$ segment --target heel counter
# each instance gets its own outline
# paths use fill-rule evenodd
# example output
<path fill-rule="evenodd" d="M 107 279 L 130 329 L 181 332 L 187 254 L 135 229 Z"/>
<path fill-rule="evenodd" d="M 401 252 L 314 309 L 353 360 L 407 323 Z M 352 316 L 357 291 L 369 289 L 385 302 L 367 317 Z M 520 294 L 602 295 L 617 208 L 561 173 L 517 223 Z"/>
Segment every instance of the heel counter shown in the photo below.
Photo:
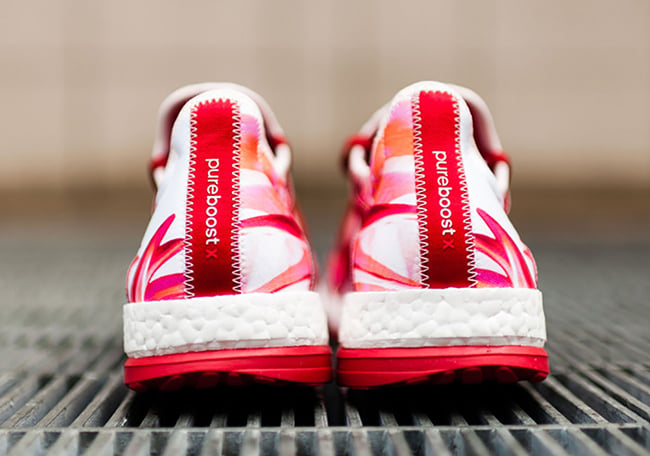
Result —
<path fill-rule="evenodd" d="M 460 93 L 451 86 L 431 81 L 422 81 L 400 91 L 383 111 L 370 154 L 368 184 L 361 179 L 357 193 L 363 224 L 352 244 L 351 262 L 354 291 L 390 291 L 408 288 L 458 288 L 491 287 L 536 288 L 536 266 L 530 250 L 523 244 L 504 210 L 503 192 L 476 143 L 472 113 Z"/>
<path fill-rule="evenodd" d="M 185 102 L 174 122 L 169 143 L 169 156 L 159 182 L 154 211 L 135 260 L 127 275 L 127 295 L 130 302 L 148 301 L 146 289 L 164 289 L 167 285 L 167 275 L 172 274 L 175 280 L 173 284 L 174 296 L 160 299 L 174 299 L 255 292 L 296 291 L 313 289 L 315 272 L 313 256 L 301 224 L 297 220 L 294 201 L 284 175 L 279 175 L 265 132 L 264 118 L 254 99 L 231 86 L 207 90 Z M 162 242 L 161 249 L 173 241 L 174 250 L 167 250 L 153 268 L 146 255 L 155 239 Z M 159 231 L 164 224 L 167 231 Z"/>
<path fill-rule="evenodd" d="M 467 108 L 453 92 L 437 82 L 418 85 L 396 97 L 375 142 L 370 165 L 375 177 L 369 205 L 362 228 L 355 242 L 352 255 L 354 287 L 356 291 L 389 290 L 408 288 L 431 288 L 470 287 L 474 285 L 476 276 L 471 212 L 463 153 L 471 136 L 471 122 Z"/>
<path fill-rule="evenodd" d="M 186 244 L 185 256 L 186 291 L 189 297 L 245 293 L 308 290 L 313 288 L 315 271 L 312 253 L 302 226 L 298 221 L 294 210 L 295 204 L 287 183 L 277 171 L 273 153 L 267 140 L 264 119 L 257 104 L 246 94 L 231 90 L 219 90 L 203 93 L 190 118 L 191 127 L 185 240 Z"/>

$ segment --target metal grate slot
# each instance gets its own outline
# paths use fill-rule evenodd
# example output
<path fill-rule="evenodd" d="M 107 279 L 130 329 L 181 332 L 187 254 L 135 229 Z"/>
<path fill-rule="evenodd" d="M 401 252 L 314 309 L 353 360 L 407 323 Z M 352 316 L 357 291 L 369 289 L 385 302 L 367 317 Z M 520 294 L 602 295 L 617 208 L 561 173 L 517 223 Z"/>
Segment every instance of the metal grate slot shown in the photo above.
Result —
<path fill-rule="evenodd" d="M 129 430 L 114 432 L 99 429 L 90 431 L 68 430 L 40 430 L 0 432 L 0 450 L 9 455 L 36 454 L 131 454 L 135 455 L 158 454 L 166 455 L 241 454 L 360 454 L 395 455 L 458 454 L 462 455 L 493 454 L 513 455 L 528 454 L 540 455 L 585 454 L 605 455 L 612 454 L 647 455 L 647 428 L 631 428 L 539 429 L 474 429 L 470 428 L 448 429 L 401 429 L 397 428 L 335 429 L 331 431 L 331 440 L 324 442 L 320 433 L 310 429 L 289 430 L 272 428 L 221 430 L 217 429 Z"/>
<path fill-rule="evenodd" d="M 611 428 L 597 428 L 585 429 L 584 432 L 596 442 L 600 448 L 602 448 L 610 454 L 644 454 L 644 450 L 640 445 L 619 429 L 610 427 Z"/>

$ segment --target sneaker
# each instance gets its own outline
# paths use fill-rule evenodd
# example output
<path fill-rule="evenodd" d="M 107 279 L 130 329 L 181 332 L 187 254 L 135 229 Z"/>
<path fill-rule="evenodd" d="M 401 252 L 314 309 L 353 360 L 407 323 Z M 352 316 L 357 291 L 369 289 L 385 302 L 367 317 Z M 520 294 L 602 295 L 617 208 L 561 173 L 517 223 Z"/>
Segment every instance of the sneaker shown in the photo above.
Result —
<path fill-rule="evenodd" d="M 296 207 L 289 175 L 291 152 L 276 118 L 262 97 L 246 88 L 232 84 L 207 83 L 184 87 L 171 94 L 161 105 L 158 131 L 153 150 L 151 174 L 157 190 L 151 219 L 127 276 L 127 303 L 124 308 L 125 383 L 134 390 L 158 389 L 162 390 L 255 382 L 317 384 L 330 381 L 332 373 L 326 316 L 318 294 L 314 292 L 315 264 L 302 221 Z"/>
<path fill-rule="evenodd" d="M 329 285 L 343 300 L 340 318 L 337 376 L 340 385 L 363 388 L 385 385 L 419 383 L 540 381 L 548 375 L 547 354 L 543 347 L 546 337 L 541 293 L 537 288 L 536 266 L 530 250 L 523 244 L 507 216 L 509 201 L 509 160 L 503 152 L 485 101 L 468 89 L 425 80 L 403 89 L 362 127 L 361 131 L 346 144 L 344 165 L 352 185 L 352 199 L 339 235 L 339 246 L 329 262 Z"/>

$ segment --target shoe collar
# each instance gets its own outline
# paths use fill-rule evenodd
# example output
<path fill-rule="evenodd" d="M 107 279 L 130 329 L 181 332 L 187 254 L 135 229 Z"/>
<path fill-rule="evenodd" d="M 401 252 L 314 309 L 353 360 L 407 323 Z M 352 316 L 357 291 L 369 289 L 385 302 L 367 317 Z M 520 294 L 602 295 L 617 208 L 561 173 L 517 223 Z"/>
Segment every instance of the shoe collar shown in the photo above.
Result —
<path fill-rule="evenodd" d="M 184 105 L 191 99 L 207 91 L 217 89 L 230 89 L 243 93 L 254 101 L 260 109 L 264 123 L 267 139 L 276 157 L 275 167 L 281 175 L 287 176 L 291 165 L 291 152 L 283 130 L 267 102 L 257 93 L 243 86 L 231 83 L 217 83 L 207 82 L 188 85 L 180 88 L 171 93 L 161 104 L 158 115 L 158 124 L 149 167 L 150 175 L 154 188 L 157 187 L 169 157 L 171 133 L 175 121 Z"/>
<path fill-rule="evenodd" d="M 504 151 L 497 133 L 492 116 L 486 103 L 478 94 L 467 88 L 451 84 L 446 84 L 464 100 L 468 107 L 472 117 L 474 140 L 481 155 L 496 178 L 498 189 L 504 197 L 506 209 L 509 212 L 510 204 L 509 190 L 511 175 L 511 164 L 509 156 Z M 376 136 L 393 103 L 391 102 L 378 109 L 355 135 L 351 136 L 345 143 L 341 156 L 341 164 L 345 173 L 350 175 L 355 185 L 365 181 L 370 175 L 368 164 Z M 418 82 L 402 90 L 398 95 L 417 89 L 427 82 Z"/>

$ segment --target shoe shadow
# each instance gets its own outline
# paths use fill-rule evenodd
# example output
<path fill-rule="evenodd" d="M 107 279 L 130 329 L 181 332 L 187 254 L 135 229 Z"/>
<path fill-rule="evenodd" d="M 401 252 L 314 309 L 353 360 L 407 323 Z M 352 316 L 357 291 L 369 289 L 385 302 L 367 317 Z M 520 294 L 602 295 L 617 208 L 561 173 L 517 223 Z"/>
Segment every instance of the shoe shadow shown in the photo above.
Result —
<path fill-rule="evenodd" d="M 121 425 L 128 427 L 152 428 L 169 427 L 217 427 L 222 428 L 271 427 L 378 426 L 444 426 L 522 424 L 521 416 L 531 417 L 536 421 L 538 407 L 530 392 L 531 386 L 522 384 L 503 384 L 412 386 L 366 390 L 353 390 L 330 384 L 319 387 L 273 386 L 254 386 L 220 387 L 203 390 L 183 390 L 175 392 L 155 392 L 135 393 Z"/>
<path fill-rule="evenodd" d="M 530 412 L 534 412 L 534 402 L 525 388 L 520 384 L 489 384 L 465 385 L 461 384 L 408 386 L 399 388 L 368 390 L 344 390 L 345 416 L 346 421 L 357 420 L 364 426 L 431 426 L 495 425 L 500 424 L 521 424 L 521 416 L 530 416 Z"/>
<path fill-rule="evenodd" d="M 124 426 L 152 428 L 167 427 L 226 427 L 231 428 L 248 427 L 315 426 L 328 424 L 324 387 L 312 387 L 251 385 L 249 386 L 227 386 L 197 390 L 186 389 L 173 392 L 159 392 L 155 391 L 135 393 L 129 409 L 125 415 Z"/>

